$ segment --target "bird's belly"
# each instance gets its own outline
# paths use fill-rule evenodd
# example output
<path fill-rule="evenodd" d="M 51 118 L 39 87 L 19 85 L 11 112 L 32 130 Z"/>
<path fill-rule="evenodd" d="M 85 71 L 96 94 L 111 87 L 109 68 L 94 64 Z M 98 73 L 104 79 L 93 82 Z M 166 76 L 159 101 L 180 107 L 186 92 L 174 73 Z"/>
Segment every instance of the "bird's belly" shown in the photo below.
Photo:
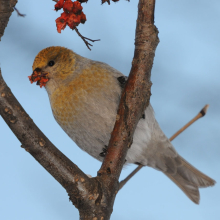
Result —
<path fill-rule="evenodd" d="M 101 161 L 102 161 L 105 155 L 105 151 L 110 139 L 110 136 L 113 129 L 116 117 L 117 111 L 117 102 L 114 106 L 112 102 L 105 99 L 104 105 L 103 102 L 93 105 L 92 97 L 86 100 L 82 100 L 76 104 L 75 100 L 65 102 L 65 100 L 68 100 L 60 97 L 55 102 L 51 102 L 52 107 L 54 116 L 57 122 L 68 135 L 81 149 L 85 151 L 92 156 Z M 147 166 L 147 161 L 146 154 L 142 153 L 146 151 L 148 144 L 152 136 L 152 120 L 155 120 L 153 114 L 152 107 L 145 109 L 145 119 L 140 119 L 134 134 L 133 143 L 128 151 L 126 158 L 127 163 L 141 163 Z"/>

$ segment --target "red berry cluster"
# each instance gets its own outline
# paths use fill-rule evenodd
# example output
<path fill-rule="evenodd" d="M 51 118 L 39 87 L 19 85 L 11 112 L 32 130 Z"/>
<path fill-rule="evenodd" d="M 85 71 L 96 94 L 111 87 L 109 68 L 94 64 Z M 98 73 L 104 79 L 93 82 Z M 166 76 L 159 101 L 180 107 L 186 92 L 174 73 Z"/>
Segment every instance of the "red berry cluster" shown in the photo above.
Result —
<path fill-rule="evenodd" d="M 38 70 L 35 70 L 30 77 L 29 75 L 28 77 L 32 85 L 33 82 L 37 82 L 37 85 L 41 86 L 39 87 L 41 88 L 46 85 L 47 81 L 49 80 L 48 75 L 48 73 L 42 73 Z"/>
<path fill-rule="evenodd" d="M 81 3 L 89 1 L 87 0 L 80 0 L 72 2 L 71 0 L 59 0 L 55 5 L 55 10 L 57 11 L 63 8 L 63 12 L 60 17 L 56 19 L 56 24 L 58 33 L 61 33 L 61 30 L 64 30 L 67 24 L 71 29 L 75 30 L 74 29 L 81 23 L 83 23 L 84 24 L 86 20 L 86 16 L 85 15 L 82 11 L 83 7 L 82 8 Z"/>

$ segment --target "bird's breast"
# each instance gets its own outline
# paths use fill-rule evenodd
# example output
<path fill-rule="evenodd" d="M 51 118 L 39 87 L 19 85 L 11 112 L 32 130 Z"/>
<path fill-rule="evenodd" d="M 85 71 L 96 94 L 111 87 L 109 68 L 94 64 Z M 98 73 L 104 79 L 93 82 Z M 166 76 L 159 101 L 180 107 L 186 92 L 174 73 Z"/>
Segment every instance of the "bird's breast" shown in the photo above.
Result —
<path fill-rule="evenodd" d="M 53 114 L 57 122 L 70 137 L 76 142 L 78 146 L 86 151 L 96 158 L 102 150 L 104 146 L 108 144 L 111 132 L 113 128 L 117 112 L 118 104 L 121 93 L 121 89 L 117 83 L 116 79 L 105 69 L 100 69 L 97 65 L 93 65 L 88 69 L 84 69 L 81 73 L 66 84 L 60 85 L 53 93 L 49 95 Z"/>
<path fill-rule="evenodd" d="M 83 111 L 87 111 L 88 105 L 95 105 L 103 101 L 104 103 L 104 95 L 107 86 L 109 87 L 113 82 L 108 72 L 102 69 L 100 70 L 97 65 L 92 65 L 84 70 L 69 82 L 59 86 L 50 96 L 50 100 L 54 115 L 59 122 L 66 124 L 69 120 L 74 121 Z"/>

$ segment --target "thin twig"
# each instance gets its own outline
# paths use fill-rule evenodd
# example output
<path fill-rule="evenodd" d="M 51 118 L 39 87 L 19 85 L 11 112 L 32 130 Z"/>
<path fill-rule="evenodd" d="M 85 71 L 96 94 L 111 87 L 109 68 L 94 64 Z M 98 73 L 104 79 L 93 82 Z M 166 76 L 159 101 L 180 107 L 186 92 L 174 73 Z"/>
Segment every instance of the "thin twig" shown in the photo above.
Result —
<path fill-rule="evenodd" d="M 77 28 L 75 28 L 76 33 L 79 35 L 86 45 L 89 50 L 90 50 L 92 49 L 88 46 L 94 46 L 87 41 L 89 41 L 93 42 L 98 41 L 100 41 L 100 39 L 94 40 L 91 39 L 86 37 L 82 36 Z"/>
<path fill-rule="evenodd" d="M 109 6 L 110 4 L 110 0 L 102 0 L 102 4 L 105 4 L 103 3 L 107 2 Z"/>
<path fill-rule="evenodd" d="M 209 107 L 208 103 L 207 105 L 205 105 L 201 111 L 190 121 L 179 130 L 169 139 L 171 141 L 175 138 L 186 129 L 192 124 L 200 118 L 206 115 L 207 111 Z"/>
<path fill-rule="evenodd" d="M 17 8 L 15 6 L 14 9 L 17 13 L 17 15 L 21 17 L 25 17 L 27 15 L 25 14 L 21 14 Z"/>
<path fill-rule="evenodd" d="M 128 175 L 125 179 L 120 182 L 119 187 L 119 191 L 133 176 L 143 167 L 145 166 L 143 165 L 139 165 L 133 172 Z"/>
<path fill-rule="evenodd" d="M 207 111 L 208 111 L 209 105 L 207 105 L 209 104 L 205 105 L 201 111 L 191 120 L 179 130 L 168 140 L 172 141 L 174 139 L 185 130 L 192 124 L 200 118 L 206 115 Z M 144 165 L 139 165 L 136 169 L 123 180 L 119 183 L 119 190 L 136 174 L 143 166 Z"/>

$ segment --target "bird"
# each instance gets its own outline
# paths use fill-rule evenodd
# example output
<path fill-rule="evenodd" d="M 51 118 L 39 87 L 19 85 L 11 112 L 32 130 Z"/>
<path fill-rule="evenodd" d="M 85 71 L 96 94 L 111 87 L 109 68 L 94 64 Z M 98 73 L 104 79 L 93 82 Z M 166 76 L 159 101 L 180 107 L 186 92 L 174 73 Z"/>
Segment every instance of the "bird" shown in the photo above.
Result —
<path fill-rule="evenodd" d="M 81 56 L 67 48 L 59 46 L 51 46 L 40 51 L 35 58 L 32 66 L 33 72 L 29 78 L 31 83 L 36 82 L 41 87 L 45 87 L 48 94 L 53 115 L 56 121 L 72 140 L 83 150 L 98 160 L 102 162 L 106 154 L 107 148 L 116 119 L 117 111 L 123 89 L 127 80 L 126 76 L 106 63 L 91 60 Z M 133 138 L 133 142 L 126 155 L 126 164 L 139 164 L 153 168 L 162 172 L 178 186 L 194 203 L 199 204 L 200 199 L 199 188 L 204 187 L 213 186 L 215 181 L 194 167 L 178 154 L 172 144 L 163 132 L 155 118 L 153 107 L 149 104 L 145 110 L 137 125 Z"/>

